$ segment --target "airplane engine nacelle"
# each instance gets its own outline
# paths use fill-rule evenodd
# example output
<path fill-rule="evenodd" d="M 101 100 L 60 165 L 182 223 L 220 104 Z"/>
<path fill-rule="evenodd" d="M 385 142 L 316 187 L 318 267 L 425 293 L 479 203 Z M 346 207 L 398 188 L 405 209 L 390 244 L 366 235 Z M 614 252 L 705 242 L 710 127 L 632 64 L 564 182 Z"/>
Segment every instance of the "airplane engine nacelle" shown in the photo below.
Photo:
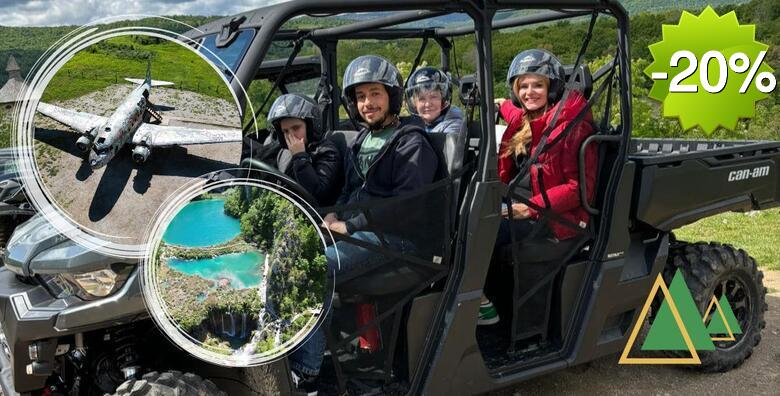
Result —
<path fill-rule="evenodd" d="M 151 152 L 151 151 L 148 147 L 142 146 L 137 146 L 133 149 L 132 156 L 132 157 L 135 162 L 140 164 L 145 162 L 149 156 Z"/>
<path fill-rule="evenodd" d="M 77 148 L 82 152 L 88 152 L 92 144 L 92 140 L 87 136 L 82 136 L 77 139 L 76 144 Z"/>

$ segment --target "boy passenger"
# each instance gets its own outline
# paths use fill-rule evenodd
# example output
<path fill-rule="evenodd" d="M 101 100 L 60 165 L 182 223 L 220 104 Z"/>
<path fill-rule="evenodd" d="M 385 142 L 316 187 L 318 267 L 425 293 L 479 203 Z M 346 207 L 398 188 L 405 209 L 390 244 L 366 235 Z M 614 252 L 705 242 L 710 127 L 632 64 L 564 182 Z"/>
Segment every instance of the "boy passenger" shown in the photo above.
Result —
<path fill-rule="evenodd" d="M 313 99 L 297 94 L 285 94 L 276 99 L 269 110 L 267 121 L 273 129 L 281 148 L 277 156 L 277 165 L 278 169 L 298 182 L 316 199 L 321 206 L 329 206 L 336 202 L 342 182 L 343 175 L 341 154 L 334 143 L 323 138 L 321 110 Z"/>

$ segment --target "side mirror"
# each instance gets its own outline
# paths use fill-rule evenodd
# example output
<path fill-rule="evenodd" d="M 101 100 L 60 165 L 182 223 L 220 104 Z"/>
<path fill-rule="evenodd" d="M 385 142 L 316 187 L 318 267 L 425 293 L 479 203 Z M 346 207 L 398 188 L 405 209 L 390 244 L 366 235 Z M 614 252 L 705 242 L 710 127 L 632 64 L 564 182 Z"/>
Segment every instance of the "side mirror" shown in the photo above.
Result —
<path fill-rule="evenodd" d="M 476 75 L 472 74 L 471 75 L 463 76 L 459 81 L 459 98 L 461 102 L 464 106 L 477 106 L 479 102 L 479 94 L 478 85 L 476 81 Z"/>

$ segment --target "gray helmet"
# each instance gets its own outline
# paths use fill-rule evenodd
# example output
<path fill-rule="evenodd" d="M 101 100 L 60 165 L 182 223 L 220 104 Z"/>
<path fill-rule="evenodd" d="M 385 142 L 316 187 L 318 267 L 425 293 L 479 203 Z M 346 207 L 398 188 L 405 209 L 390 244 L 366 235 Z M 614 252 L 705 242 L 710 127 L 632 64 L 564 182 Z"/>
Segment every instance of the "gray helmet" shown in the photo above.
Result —
<path fill-rule="evenodd" d="M 365 55 L 354 59 L 346 68 L 343 79 L 343 95 L 349 111 L 354 118 L 363 120 L 357 111 L 355 104 L 356 103 L 355 90 L 356 86 L 365 83 L 382 83 L 386 88 L 390 98 L 389 113 L 395 115 L 399 115 L 402 101 L 403 84 L 401 75 L 397 68 L 389 61 L 379 56 L 371 55 Z"/>
<path fill-rule="evenodd" d="M 548 89 L 548 103 L 553 104 L 559 100 L 564 90 L 565 84 L 565 72 L 562 64 L 554 55 L 547 51 L 539 49 L 533 49 L 520 52 L 514 58 L 509 68 L 506 81 L 512 102 L 515 106 L 522 107 L 521 101 L 517 98 L 512 85 L 515 78 L 521 75 L 531 73 L 541 75 L 546 77 L 550 80 L 550 85 Z"/>
<path fill-rule="evenodd" d="M 267 121 L 273 128 L 276 137 L 282 148 L 288 148 L 282 133 L 280 125 L 281 120 L 287 118 L 297 118 L 305 121 L 307 128 L 307 144 L 319 141 L 322 135 L 322 114 L 320 109 L 315 101 L 305 96 L 298 94 L 285 94 L 278 97 L 273 103 L 268 113 Z"/>
<path fill-rule="evenodd" d="M 425 67 L 417 70 L 407 79 L 407 85 L 405 90 L 406 102 L 409 112 L 414 115 L 418 115 L 414 102 L 416 95 L 422 92 L 438 89 L 442 95 L 443 102 L 448 104 L 442 107 L 442 113 L 448 108 L 451 101 L 452 91 L 452 84 L 448 75 L 439 69 L 432 67 Z"/>

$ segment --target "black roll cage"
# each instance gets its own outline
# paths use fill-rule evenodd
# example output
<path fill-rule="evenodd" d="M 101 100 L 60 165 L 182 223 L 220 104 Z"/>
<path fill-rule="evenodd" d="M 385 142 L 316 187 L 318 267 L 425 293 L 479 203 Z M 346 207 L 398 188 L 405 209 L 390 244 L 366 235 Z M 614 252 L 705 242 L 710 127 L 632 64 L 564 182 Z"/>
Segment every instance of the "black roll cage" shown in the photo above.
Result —
<path fill-rule="evenodd" d="M 273 41 L 288 41 L 307 37 L 323 50 L 323 56 L 335 56 L 336 42 L 343 39 L 369 39 L 386 40 L 431 38 L 438 43 L 442 51 L 442 67 L 449 69 L 450 38 L 474 33 L 476 37 L 478 59 L 489 59 L 492 52 L 491 39 L 493 30 L 515 27 L 566 19 L 587 15 L 596 10 L 613 15 L 617 20 L 620 93 L 623 136 L 627 138 L 631 129 L 630 104 L 630 66 L 628 48 L 628 16 L 624 8 L 615 0 L 560 0 L 553 3 L 542 1 L 506 0 L 469 1 L 429 0 L 425 1 L 409 0 L 297 0 L 261 8 L 211 22 L 184 35 L 196 40 L 213 33 L 224 34 L 231 30 L 253 28 L 258 30 L 247 52 L 246 57 L 235 72 L 237 78 L 231 81 L 236 92 L 241 92 L 238 85 L 248 86 Z M 342 26 L 316 29 L 279 30 L 285 22 L 298 15 L 308 15 L 317 17 L 348 13 L 375 11 L 399 11 L 399 13 L 372 20 L 357 22 Z M 387 28 L 455 12 L 468 14 L 474 22 L 474 27 L 450 28 Z M 483 97 L 493 98 L 492 62 L 479 62 L 477 69 L 477 84 Z M 505 9 L 539 9 L 548 11 L 500 20 L 493 23 L 492 19 L 496 12 Z M 484 101 L 480 105 L 481 131 L 489 132 L 495 110 Z M 494 155 L 481 156 L 477 169 L 481 180 L 495 178 L 496 174 L 489 174 L 487 164 L 496 159 Z M 338 120 L 339 97 L 334 95 L 331 113 L 326 119 L 326 126 L 333 129 Z M 495 146 L 493 133 L 486 133 L 480 144 L 480 152 L 489 152 L 486 148 Z M 331 87 L 337 87 L 337 70 L 323 70 L 329 77 Z M 322 67 L 335 68 L 335 59 L 323 59 Z M 240 97 L 240 104 L 245 107 L 247 98 Z"/>
<path fill-rule="evenodd" d="M 475 121 L 482 132 L 478 145 L 479 155 L 462 211 L 485 210 L 476 193 L 482 183 L 488 187 L 480 191 L 492 194 L 499 189 L 496 162 L 495 111 L 493 104 L 492 31 L 578 17 L 597 12 L 615 17 L 617 24 L 617 45 L 616 64 L 621 123 L 610 135 L 610 142 L 617 144 L 617 153 L 604 194 L 598 236 L 591 248 L 590 257 L 597 262 L 603 256 L 610 237 L 610 222 L 604 219 L 611 219 L 620 179 L 627 156 L 632 123 L 629 36 L 629 18 L 623 6 L 616 0 L 559 0 L 552 2 L 537 0 L 484 0 L 480 1 L 450 0 L 299 0 L 273 5 L 215 21 L 187 34 L 194 39 L 224 31 L 227 26 L 234 28 L 240 19 L 239 28 L 254 28 L 258 30 L 232 82 L 235 91 L 240 93 L 238 85 L 250 83 L 273 41 L 287 41 L 308 38 L 322 49 L 322 65 L 332 87 L 337 87 L 336 45 L 340 39 L 363 39 L 392 40 L 405 38 L 434 39 L 442 48 L 442 66 L 449 67 L 450 38 L 474 34 L 476 43 L 476 81 L 481 97 L 478 106 L 480 117 Z M 464 263 L 475 253 L 467 251 L 470 246 L 487 245 L 481 242 L 470 242 L 461 236 L 458 243 L 465 245 L 461 251 L 456 250 L 440 303 L 431 322 L 431 328 L 411 380 L 410 393 L 417 394 L 431 382 L 431 374 L 443 352 L 448 349 L 445 336 L 453 325 L 451 315 L 457 308 L 456 302 L 477 299 L 481 290 L 473 290 L 474 284 L 464 284 Z M 290 30 L 279 30 L 285 22 L 298 15 L 329 16 L 344 13 L 367 12 L 400 11 L 395 15 L 333 28 Z M 454 12 L 467 14 L 473 21 L 473 27 L 451 28 L 386 28 Z M 566 340 L 561 351 L 549 360 L 531 362 L 531 366 L 521 364 L 502 374 L 524 379 L 543 364 L 557 365 L 563 364 L 557 360 L 573 354 L 580 339 L 573 337 Z M 533 9 L 554 10 L 492 22 L 496 12 L 504 9 Z M 338 119 L 338 95 L 333 95 L 332 111 L 326 125 L 332 129 Z M 479 227 L 468 218 L 457 225 L 459 236 Z M 577 304 L 572 322 L 583 322 L 586 308 L 585 304 Z M 600 270 L 598 265 L 592 265 L 586 278 L 592 283 Z M 579 298 L 585 302 L 594 292 L 590 288 Z M 484 214 L 474 212 L 476 222 Z M 241 105 L 245 106 L 246 98 L 240 98 Z M 529 372 L 522 374 L 522 370 L 529 368 Z"/>

